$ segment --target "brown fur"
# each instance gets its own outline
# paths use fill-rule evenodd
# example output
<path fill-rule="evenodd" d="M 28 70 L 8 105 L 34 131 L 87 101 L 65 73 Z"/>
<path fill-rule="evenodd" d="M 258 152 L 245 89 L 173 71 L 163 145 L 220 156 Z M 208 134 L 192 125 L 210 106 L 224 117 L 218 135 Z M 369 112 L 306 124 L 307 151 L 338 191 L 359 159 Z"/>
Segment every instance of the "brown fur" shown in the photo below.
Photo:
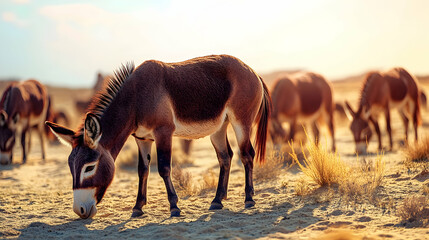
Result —
<path fill-rule="evenodd" d="M 315 141 L 318 142 L 319 129 L 318 131 L 318 121 L 323 121 L 328 125 L 332 138 L 333 145 L 332 148 L 335 149 L 334 131 L 333 124 L 333 105 L 332 90 L 330 84 L 320 75 L 309 72 L 302 72 L 284 76 L 278 79 L 275 84 L 272 93 L 273 108 L 271 134 L 274 142 L 279 138 L 285 140 L 293 140 L 296 126 L 304 123 L 303 118 L 313 119 L 311 122 L 315 135 Z M 290 126 L 289 138 L 281 126 L 284 121 L 289 122 Z"/>
<path fill-rule="evenodd" d="M 96 188 L 97 203 L 101 200 L 104 193 L 113 178 L 114 161 L 129 135 L 135 136 L 139 149 L 139 190 L 133 216 L 142 215 L 141 207 L 146 204 L 147 179 L 150 157 L 150 148 L 153 141 L 156 145 L 158 160 L 158 172 L 165 182 L 172 216 L 179 216 L 180 211 L 176 204 L 178 199 L 170 179 L 172 135 L 189 139 L 211 135 L 211 139 L 218 156 L 220 168 L 219 185 L 211 209 L 217 209 L 222 207 L 221 201 L 226 195 L 232 151 L 229 145 L 226 130 L 229 123 L 233 126 L 240 148 L 241 159 L 245 167 L 246 188 L 245 206 L 249 207 L 255 204 L 252 197 L 254 192 L 252 174 L 255 152 L 250 141 L 252 124 L 257 123 L 256 156 L 262 163 L 265 156 L 265 147 L 267 128 L 271 102 L 266 86 L 257 74 L 240 60 L 229 55 L 214 55 L 192 59 L 178 63 L 165 63 L 153 60 L 145 62 L 135 69 L 132 65 L 125 66 L 118 72 L 107 88 L 96 97 L 90 107 L 84 125 L 76 132 L 51 123 L 47 123 L 54 131 L 73 144 L 73 149 L 68 162 L 74 181 L 74 190 L 91 187 Z M 84 165 L 96 161 L 100 169 L 111 169 L 102 175 L 97 172 L 90 180 L 76 181 L 79 177 Z M 89 217 L 87 213 L 80 217 Z"/>
<path fill-rule="evenodd" d="M 2 124 L 1 129 L 0 145 L 3 153 L 4 151 L 11 153 L 11 149 L 5 149 L 5 142 L 10 141 L 14 142 L 15 134 L 21 134 L 21 144 L 23 148 L 23 161 L 25 164 L 27 156 L 26 141 L 27 141 L 26 134 L 29 129 L 35 126 L 39 132 L 41 143 L 43 160 L 45 158 L 43 129 L 44 125 L 43 124 L 46 118 L 48 101 L 48 97 L 45 87 L 36 80 L 29 80 L 19 83 L 12 83 L 4 92 L 0 102 L 0 108 L 4 111 L 4 115 L 6 118 Z"/>
<path fill-rule="evenodd" d="M 355 113 L 348 103 L 346 102 L 347 107 L 353 118 L 350 128 L 353 134 L 358 152 L 366 151 L 364 143 L 369 141 L 372 135 L 372 131 L 368 122 L 372 123 L 378 136 L 379 144 L 379 149 L 382 149 L 381 135 L 377 120 L 379 113 L 385 114 L 391 149 L 393 144 L 392 140 L 390 122 L 390 108 L 397 105 L 399 106 L 399 110 L 404 122 L 405 128 L 405 139 L 408 140 L 408 122 L 410 117 L 413 122 L 415 133 L 415 138 L 417 141 L 417 127 L 420 123 L 421 119 L 420 114 L 420 93 L 417 80 L 403 68 L 394 68 L 385 72 L 370 72 L 366 77 L 361 91 L 358 109 Z M 362 147 L 357 147 L 359 143 Z"/>

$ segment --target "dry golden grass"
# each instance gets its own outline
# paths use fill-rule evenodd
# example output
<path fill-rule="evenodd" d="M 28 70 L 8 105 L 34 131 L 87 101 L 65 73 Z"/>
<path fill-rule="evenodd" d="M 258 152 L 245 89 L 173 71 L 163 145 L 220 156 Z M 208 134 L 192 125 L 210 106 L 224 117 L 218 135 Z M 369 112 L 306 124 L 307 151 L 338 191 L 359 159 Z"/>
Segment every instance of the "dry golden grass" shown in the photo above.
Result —
<path fill-rule="evenodd" d="M 195 182 L 194 177 L 189 171 L 182 169 L 179 165 L 175 164 L 173 168 L 172 173 L 173 182 L 176 189 L 178 193 L 181 197 L 193 196 L 203 194 L 209 191 L 216 189 L 218 180 L 217 174 L 211 169 L 210 169 L 202 174 L 202 180 L 199 182 Z"/>
<path fill-rule="evenodd" d="M 297 183 L 295 187 L 295 194 L 299 196 L 303 196 L 308 195 L 311 191 L 311 189 L 309 185 L 304 178 L 300 178 Z"/>
<path fill-rule="evenodd" d="M 424 196 L 413 195 L 406 198 L 401 205 L 397 208 L 397 214 L 401 219 L 402 223 L 410 227 L 421 227 L 428 226 L 429 220 L 429 200 Z"/>
<path fill-rule="evenodd" d="M 429 138 L 427 137 L 414 144 L 409 145 L 404 149 L 405 160 L 404 162 L 407 167 L 417 167 L 421 166 L 425 168 L 429 168 Z"/>
<path fill-rule="evenodd" d="M 183 170 L 179 165 L 174 165 L 173 169 L 172 170 L 172 176 L 174 183 L 174 185 L 179 195 L 182 197 L 195 195 L 198 191 L 197 187 L 193 184 L 192 174 L 188 171 L 187 170 Z"/>
<path fill-rule="evenodd" d="M 377 188 L 381 185 L 384 177 L 385 167 L 385 163 L 383 159 L 383 154 L 378 154 L 375 160 L 370 160 L 362 159 L 361 162 L 357 156 L 357 161 L 359 165 L 349 169 L 339 185 L 339 189 L 342 194 L 349 200 L 355 200 L 369 198 L 367 199 L 372 200 L 375 192 Z"/>
<path fill-rule="evenodd" d="M 278 179 L 278 178 L 282 171 L 285 164 L 286 164 L 285 161 L 284 152 L 278 151 L 271 151 L 269 155 L 266 158 L 266 162 L 263 164 L 255 164 L 254 170 L 253 173 L 254 179 L 261 181 L 267 180 Z"/>
<path fill-rule="evenodd" d="M 199 190 L 200 193 L 203 193 L 207 191 L 207 190 L 211 190 L 216 189 L 218 183 L 218 179 L 216 174 L 215 173 L 212 169 L 209 169 L 208 171 L 203 174 L 203 177 L 201 187 Z"/>
<path fill-rule="evenodd" d="M 341 161 L 339 154 L 336 152 L 330 152 L 322 147 L 318 147 L 314 142 L 310 142 L 306 145 L 305 149 L 308 153 L 306 154 L 304 150 L 302 151 L 304 159 L 303 160 L 303 164 L 301 164 L 296 153 L 292 147 L 290 155 L 293 159 L 298 165 L 302 172 L 320 186 L 328 186 L 332 184 L 337 183 L 344 177 L 347 172 L 347 168 L 345 164 Z"/>

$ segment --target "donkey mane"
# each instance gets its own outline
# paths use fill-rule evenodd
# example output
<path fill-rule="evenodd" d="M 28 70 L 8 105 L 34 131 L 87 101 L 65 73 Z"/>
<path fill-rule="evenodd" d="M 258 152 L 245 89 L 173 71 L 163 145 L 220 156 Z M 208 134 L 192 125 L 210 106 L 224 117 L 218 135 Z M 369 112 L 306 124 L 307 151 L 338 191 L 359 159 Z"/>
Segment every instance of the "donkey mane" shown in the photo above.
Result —
<path fill-rule="evenodd" d="M 360 92 L 361 92 L 359 100 L 359 108 L 358 112 L 361 108 L 361 107 L 368 104 L 367 100 L 367 96 L 369 89 L 370 89 L 373 82 L 374 76 L 375 74 L 379 74 L 378 72 L 374 71 L 370 72 L 366 75 L 366 76 Z"/>
<path fill-rule="evenodd" d="M 122 66 L 114 72 L 114 76 L 110 80 L 105 88 L 97 93 L 93 98 L 91 103 L 87 110 L 88 113 L 92 113 L 96 115 L 99 119 L 104 113 L 116 96 L 121 89 L 124 83 L 128 77 L 132 74 L 135 69 L 135 66 L 133 62 L 128 62 L 127 64 Z M 78 135 L 75 137 L 79 137 L 83 132 L 83 122 L 80 128 L 79 126 L 80 131 L 78 131 Z"/>

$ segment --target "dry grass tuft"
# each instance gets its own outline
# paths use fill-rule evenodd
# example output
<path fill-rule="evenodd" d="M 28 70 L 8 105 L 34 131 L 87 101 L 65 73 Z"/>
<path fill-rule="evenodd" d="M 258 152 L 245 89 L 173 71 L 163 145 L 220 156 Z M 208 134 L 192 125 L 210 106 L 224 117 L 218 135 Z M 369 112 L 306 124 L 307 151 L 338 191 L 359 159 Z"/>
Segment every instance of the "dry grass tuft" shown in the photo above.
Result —
<path fill-rule="evenodd" d="M 346 198 L 350 200 L 354 200 L 363 199 L 367 197 L 371 200 L 373 199 L 376 189 L 381 185 L 384 178 L 385 167 L 385 163 L 383 159 L 384 154 L 379 154 L 373 161 L 369 160 L 363 159 L 360 161 L 358 157 L 357 162 L 361 164 L 353 168 L 349 169 L 347 173 L 341 182 L 339 186 L 339 190 Z"/>
<path fill-rule="evenodd" d="M 304 196 L 308 195 L 311 191 L 311 189 L 309 185 L 305 180 L 304 178 L 300 178 L 297 183 L 295 187 L 295 194 L 298 196 Z"/>
<path fill-rule="evenodd" d="M 286 163 L 285 162 L 284 152 L 276 151 L 271 151 L 271 152 L 267 158 L 265 164 L 261 165 L 256 163 L 254 168 L 253 175 L 255 180 L 262 181 L 267 180 L 278 179 L 280 174 L 281 174 L 282 170 Z"/>
<path fill-rule="evenodd" d="M 187 196 L 191 196 L 195 195 L 198 191 L 197 187 L 193 184 L 192 175 L 189 171 L 183 170 L 180 166 L 176 165 L 173 168 L 172 172 L 172 176 L 174 183 L 175 187 L 177 190 L 179 195 L 183 197 Z"/>
<path fill-rule="evenodd" d="M 402 205 L 398 207 L 397 211 L 397 215 L 401 218 L 402 224 L 411 227 L 421 227 L 428 226 L 429 222 L 429 202 L 426 197 L 422 196 L 413 195 L 408 197 L 403 201 Z"/>
<path fill-rule="evenodd" d="M 408 167 L 417 167 L 422 166 L 425 168 L 429 168 L 429 137 L 426 137 L 417 143 L 410 145 L 407 146 L 404 151 L 405 159 L 404 164 Z"/>
<path fill-rule="evenodd" d="M 340 158 L 339 154 L 336 151 L 335 153 L 325 150 L 325 148 L 319 147 L 313 142 L 310 142 L 306 145 L 307 155 L 304 150 L 302 152 L 304 157 L 303 164 L 301 164 L 296 153 L 292 147 L 291 156 L 298 165 L 302 172 L 309 177 L 316 183 L 320 186 L 328 186 L 332 184 L 337 183 L 345 176 L 347 172 L 347 168 Z"/>
<path fill-rule="evenodd" d="M 218 179 L 216 174 L 215 173 L 212 169 L 210 169 L 205 173 L 203 175 L 203 179 L 199 192 L 202 193 L 206 192 L 207 190 L 211 190 L 216 189 L 218 183 Z"/>

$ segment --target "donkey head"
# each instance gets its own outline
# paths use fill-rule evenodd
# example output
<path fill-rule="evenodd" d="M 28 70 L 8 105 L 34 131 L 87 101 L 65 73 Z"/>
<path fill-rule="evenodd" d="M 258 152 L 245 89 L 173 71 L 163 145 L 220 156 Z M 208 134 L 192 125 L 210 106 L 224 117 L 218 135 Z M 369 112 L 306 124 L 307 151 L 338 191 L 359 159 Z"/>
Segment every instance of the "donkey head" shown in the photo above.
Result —
<path fill-rule="evenodd" d="M 3 110 L 1 110 L 0 113 L 0 163 L 3 165 L 10 164 L 12 161 L 12 150 L 15 143 L 15 134 L 17 127 L 17 126 L 19 119 L 19 113 L 16 113 L 12 115 L 14 117 L 9 118 L 8 114 Z"/>
<path fill-rule="evenodd" d="M 89 218 L 95 215 L 97 211 L 96 205 L 100 202 L 113 179 L 115 170 L 114 161 L 111 155 L 99 142 L 102 134 L 101 127 L 98 117 L 92 113 L 88 113 L 84 123 L 83 132 L 75 132 L 72 130 L 54 123 L 46 122 L 46 123 L 60 140 L 62 142 L 72 146 L 72 150 L 69 156 L 68 161 L 69 166 L 73 179 L 73 185 L 74 199 L 73 208 L 74 212 L 82 218 Z"/>
<path fill-rule="evenodd" d="M 350 129 L 354 137 L 356 148 L 356 153 L 366 153 L 367 149 L 367 144 L 370 140 L 372 136 L 372 131 L 369 125 L 369 110 L 365 107 L 360 108 L 357 112 L 353 111 L 353 110 L 347 101 L 345 103 L 348 110 L 351 116 L 348 115 L 351 122 Z"/>

